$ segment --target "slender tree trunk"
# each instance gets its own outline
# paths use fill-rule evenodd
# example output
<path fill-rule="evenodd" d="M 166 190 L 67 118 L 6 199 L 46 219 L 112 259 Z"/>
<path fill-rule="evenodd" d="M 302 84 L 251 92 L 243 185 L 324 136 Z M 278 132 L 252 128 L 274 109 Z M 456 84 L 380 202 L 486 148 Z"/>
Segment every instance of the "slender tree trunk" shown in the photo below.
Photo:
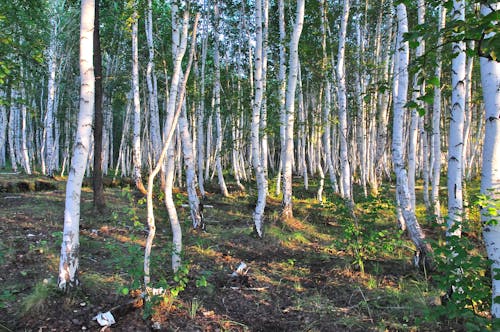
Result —
<path fill-rule="evenodd" d="M 26 93 L 24 83 L 21 82 L 21 95 L 22 99 L 21 110 L 21 129 L 20 127 L 22 137 L 21 139 L 22 163 L 24 170 L 26 174 L 32 174 L 29 155 L 28 151 L 27 134 L 27 114 L 26 97 Z"/>
<path fill-rule="evenodd" d="M 264 143 L 260 136 L 261 130 L 262 122 L 261 117 L 264 88 L 263 79 L 263 23 L 262 0 L 257 0 L 255 7 L 256 39 L 255 56 L 254 91 L 255 93 L 253 103 L 252 120 L 251 133 L 252 155 L 252 162 L 256 177 L 258 194 L 256 207 L 253 214 L 255 230 L 258 236 L 262 238 L 263 234 L 262 224 L 264 217 L 264 211 L 266 203 L 266 194 L 267 182 L 265 173 L 265 169 L 263 165 L 263 158 L 268 158 L 261 151 Z"/>
<path fill-rule="evenodd" d="M 146 72 L 146 78 L 148 91 L 150 126 L 150 132 L 152 151 L 152 159 L 157 161 L 162 146 L 160 128 L 157 87 L 157 79 L 155 73 L 154 54 L 153 31 L 152 1 L 148 0 L 147 7 L 145 25 L 146 34 L 148 49 L 148 62 Z"/>
<path fill-rule="evenodd" d="M 208 17 L 204 16 L 204 28 L 202 32 L 202 43 L 201 66 L 201 71 L 200 75 L 201 80 L 200 85 L 200 95 L 199 106 L 197 114 L 197 146 L 198 180 L 198 184 L 200 192 L 202 197 L 205 197 L 204 180 L 203 172 L 205 160 L 206 156 L 204 143 L 205 139 L 204 125 L 205 103 L 205 74 L 207 51 L 207 24 L 206 22 Z"/>
<path fill-rule="evenodd" d="M 350 6 L 350 0 L 344 0 L 343 12 L 341 20 L 341 24 L 339 34 L 338 59 L 337 66 L 338 90 L 339 116 L 339 127 L 340 149 L 341 182 L 341 196 L 345 199 L 353 206 L 353 200 L 351 188 L 351 173 L 348 155 L 348 145 L 347 140 L 348 136 L 347 117 L 347 102 L 346 83 L 345 62 L 344 58 L 347 28 Z"/>
<path fill-rule="evenodd" d="M 146 194 L 146 190 L 143 185 L 141 172 L 142 172 L 141 136 L 141 111 L 139 89 L 139 74 L 138 51 L 138 23 L 137 2 L 134 6 L 134 11 L 132 15 L 132 81 L 133 103 L 134 116 L 133 123 L 133 148 L 134 176 L 134 180 L 137 188 L 141 193 Z"/>
<path fill-rule="evenodd" d="M 441 222 L 441 210 L 439 196 L 440 177 L 441 169 L 441 132 L 440 128 L 441 116 L 441 76 L 442 68 L 441 51 L 440 46 L 443 40 L 441 32 L 445 25 L 446 8 L 440 4 L 439 9 L 438 38 L 437 45 L 438 45 L 436 57 L 436 66 L 434 74 L 435 74 L 436 80 L 434 88 L 434 95 L 432 119 L 432 131 L 431 146 L 433 159 L 432 164 L 431 199 L 431 204 L 433 207 L 433 212 L 439 222 Z"/>
<path fill-rule="evenodd" d="M 16 88 L 11 88 L 11 103 L 9 115 L 8 132 L 9 157 L 11 162 L 11 167 L 13 172 L 17 172 L 17 165 L 16 146 L 15 142 L 16 140 L 17 126 L 17 122 L 19 110 L 17 104 L 17 98 L 18 93 Z"/>
<path fill-rule="evenodd" d="M 200 209 L 200 202 L 196 192 L 195 183 L 196 178 L 194 157 L 193 152 L 193 145 L 191 135 L 188 127 L 186 111 L 184 106 L 179 119 L 179 126 L 182 143 L 182 147 L 184 158 L 184 162 L 186 166 L 186 183 L 191 216 L 193 226 L 194 230 L 198 228 L 205 229 Z"/>
<path fill-rule="evenodd" d="M 59 27 L 59 23 L 57 20 L 57 1 L 54 1 L 51 9 L 53 12 L 50 19 L 51 31 L 49 48 L 47 54 L 49 79 L 48 80 L 48 89 L 46 111 L 44 122 L 44 143 L 42 147 L 44 153 L 42 155 L 42 173 L 52 177 L 54 168 L 54 132 L 55 102 L 57 86 L 56 74 L 57 68 L 58 35 Z"/>
<path fill-rule="evenodd" d="M 59 269 L 58 284 L 60 289 L 67 290 L 78 286 L 79 252 L 79 231 L 81 186 L 88 158 L 88 153 L 90 146 L 94 105 L 94 88 L 95 80 L 93 66 L 93 32 L 94 26 L 95 4 L 94 0 L 82 0 L 81 7 L 80 52 L 80 75 L 81 79 L 80 94 L 80 110 L 78 119 L 77 132 L 66 189 L 66 196 L 63 234 Z"/>
<path fill-rule="evenodd" d="M 215 77 L 214 90 L 215 106 L 214 104 L 216 127 L 216 132 L 217 136 L 216 143 L 216 149 L 215 153 L 216 165 L 219 186 L 222 194 L 226 197 L 228 197 L 229 193 L 226 186 L 223 174 L 222 164 L 221 160 L 222 148 L 222 143 L 223 137 L 221 120 L 220 107 L 220 88 L 220 71 L 219 48 L 220 25 L 219 20 L 219 12 L 218 5 L 216 2 L 214 5 L 215 19 L 215 25 L 216 33 L 215 31 L 214 54 L 214 65 Z"/>
<path fill-rule="evenodd" d="M 105 201 L 103 183 L 102 167 L 103 165 L 102 151 L 103 145 L 103 129 L 104 125 L 103 120 L 103 100 L 102 77 L 102 61 L 100 41 L 100 33 L 99 28 L 100 24 L 99 17 L 99 6 L 100 0 L 95 0 L 95 4 L 94 45 L 94 51 L 93 58 L 95 81 L 95 94 L 94 129 L 94 158 L 93 169 L 94 167 L 93 182 L 94 204 L 98 211 L 102 213 L 105 207 Z"/>
<path fill-rule="evenodd" d="M 278 0 L 279 20 L 279 74 L 278 78 L 279 84 L 279 94 L 280 128 L 280 157 L 278 173 L 276 181 L 276 195 L 281 194 L 281 183 L 283 167 L 283 158 L 286 147 L 286 140 L 285 136 L 286 130 L 286 111 L 285 107 L 286 89 L 286 65 L 285 42 L 286 34 L 285 30 L 284 9 L 284 0 Z"/>
<path fill-rule="evenodd" d="M 175 129 L 181 113 L 185 96 L 187 79 L 189 78 L 191 67 L 194 57 L 197 26 L 199 15 L 197 14 L 194 21 L 193 27 L 191 49 L 188 63 L 182 84 L 179 88 L 179 92 L 178 103 L 168 128 L 165 132 L 164 139 L 164 144 L 154 168 L 149 175 L 148 179 L 147 194 L 147 221 L 149 230 L 147 239 L 146 240 L 144 262 L 144 284 L 147 289 L 151 279 L 150 272 L 150 255 L 156 231 L 153 203 L 153 186 L 155 177 L 160 171 L 164 164 L 164 159 L 171 144 Z M 172 267 L 176 272 L 180 265 L 180 251 L 182 248 L 182 235 L 180 225 L 177 221 L 175 228 L 172 224 L 172 229 L 174 237 L 174 251 L 172 254 Z M 179 50 L 181 54 L 174 52 L 176 59 L 182 54 L 184 54 L 185 46 L 179 40 L 178 26 L 174 18 L 173 33 L 173 48 Z M 184 26 L 182 40 L 187 39 L 187 25 L 189 17 L 187 11 L 184 14 Z M 173 14 L 177 15 L 178 7 L 174 3 L 173 10 Z M 166 189 L 168 183 L 173 183 L 173 179 L 170 181 L 166 181 Z M 168 176 L 172 172 L 165 174 Z M 169 194 L 171 197 L 171 189 Z M 181 232 L 176 234 L 175 232 Z"/>
<path fill-rule="evenodd" d="M 292 166 L 294 146 L 293 140 L 295 96 L 299 63 L 298 52 L 298 44 L 303 26 L 304 18 L 305 0 L 297 0 L 295 20 L 293 31 L 290 42 L 289 53 L 289 70 L 286 95 L 285 108 L 286 115 L 285 118 L 286 127 L 285 136 L 285 149 L 282 153 L 283 163 L 283 188 L 282 215 L 284 219 L 293 218 L 292 199 Z"/>
<path fill-rule="evenodd" d="M 411 205 L 408 184 L 407 172 L 405 168 L 403 154 L 403 131 L 405 106 L 407 102 L 409 50 L 408 42 L 403 39 L 404 34 L 408 32 L 408 24 L 406 10 L 406 6 L 400 3 L 397 7 L 398 33 L 397 38 L 398 38 L 396 59 L 398 71 L 395 74 L 397 81 L 394 87 L 394 107 L 393 130 L 393 139 L 392 146 L 394 170 L 396 174 L 396 188 L 398 205 L 401 210 L 409 235 L 417 248 L 416 255 L 418 259 L 417 263 L 421 266 L 426 266 L 429 258 L 428 255 L 432 250 L 430 246 L 425 242 L 425 236 L 417 220 L 415 213 Z"/>
<path fill-rule="evenodd" d="M 463 209 L 462 175 L 463 157 L 463 135 L 465 104 L 466 66 L 465 41 L 460 41 L 452 43 L 452 50 L 454 58 L 452 60 L 452 94 L 448 150 L 448 203 L 447 236 L 461 236 L 461 225 Z M 454 20 L 459 21 L 465 20 L 465 0 L 454 0 L 453 16 Z"/>

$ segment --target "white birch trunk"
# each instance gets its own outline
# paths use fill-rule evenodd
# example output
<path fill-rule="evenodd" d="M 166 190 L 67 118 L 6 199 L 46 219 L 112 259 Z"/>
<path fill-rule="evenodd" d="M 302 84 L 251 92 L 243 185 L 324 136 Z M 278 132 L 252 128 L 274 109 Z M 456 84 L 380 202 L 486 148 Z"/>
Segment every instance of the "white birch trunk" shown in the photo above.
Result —
<path fill-rule="evenodd" d="M 285 134 L 285 149 L 282 153 L 283 163 L 283 186 L 282 215 L 285 219 L 293 217 L 292 200 L 292 165 L 294 148 L 293 135 L 295 105 L 295 93 L 297 84 L 298 66 L 299 59 L 298 54 L 298 45 L 303 26 L 305 5 L 305 0 L 297 0 L 295 19 L 294 27 L 290 42 L 289 53 L 289 70 L 286 95 L 285 108 L 286 115 L 285 120 L 286 127 Z"/>
<path fill-rule="evenodd" d="M 258 194 L 256 207 L 253 214 L 255 230 L 258 236 L 262 238 L 263 234 L 262 226 L 264 217 L 264 211 L 266 203 L 266 190 L 267 184 L 263 162 L 263 158 L 268 158 L 261 151 L 264 143 L 261 139 L 260 132 L 262 124 L 261 116 L 263 96 L 263 39 L 262 0 L 257 0 L 255 7 L 256 37 L 255 55 L 254 92 L 254 96 L 252 116 L 251 134 L 252 154 L 252 162 L 256 177 Z"/>
<path fill-rule="evenodd" d="M 204 143 L 205 141 L 204 122 L 205 106 L 205 74 L 207 51 L 207 22 L 207 18 L 208 17 L 204 16 L 204 28 L 202 31 L 202 43 L 201 66 L 201 71 L 200 75 L 201 80 L 200 85 L 200 94 L 199 107 L 197 113 L 197 153 L 198 175 L 198 184 L 200 192 L 202 197 L 205 197 L 204 180 L 203 172 L 206 155 Z"/>
<path fill-rule="evenodd" d="M 51 176 L 55 170 L 54 157 L 54 119 L 56 111 L 56 101 L 55 103 L 57 86 L 56 74 L 57 68 L 57 60 L 59 23 L 57 19 L 58 15 L 57 11 L 58 1 L 53 1 L 51 8 L 51 18 L 50 20 L 51 30 L 49 47 L 47 52 L 48 72 L 47 99 L 46 112 L 44 122 L 44 129 L 45 137 L 42 148 L 45 153 L 41 156 L 43 161 L 42 166 L 42 173 Z"/>
<path fill-rule="evenodd" d="M 8 130 L 9 157 L 11 162 L 11 167 L 13 172 L 17 172 L 17 167 L 16 144 L 15 145 L 17 130 L 17 122 L 19 110 L 17 104 L 17 98 L 18 93 L 16 89 L 12 87 L 11 92 L 11 103 L 9 115 Z"/>
<path fill-rule="evenodd" d="M 432 119 L 432 130 L 431 147 L 433 159 L 432 162 L 431 198 L 431 204 L 433 208 L 433 212 L 439 222 L 441 222 L 441 211 L 439 193 L 441 166 L 441 132 L 440 128 L 441 114 L 441 78 L 442 66 L 440 45 L 442 44 L 443 39 L 441 31 L 445 27 L 446 9 L 442 4 L 439 8 L 438 39 L 437 43 L 436 66 L 434 73 L 437 83 L 434 87 L 434 95 Z"/>
<path fill-rule="evenodd" d="M 278 0 L 279 24 L 279 72 L 278 76 L 279 86 L 279 97 L 280 131 L 280 158 L 277 178 L 276 181 L 276 195 L 281 194 L 281 185 L 283 166 L 283 158 L 286 146 L 286 137 L 285 139 L 286 125 L 285 123 L 286 119 L 285 99 L 286 93 L 286 66 L 285 43 L 286 34 L 285 30 L 284 11 L 284 0 Z"/>
<path fill-rule="evenodd" d="M 177 98 L 179 91 L 179 85 L 181 74 L 181 65 L 187 46 L 187 41 L 189 18 L 189 14 L 186 10 L 183 14 L 181 22 L 179 22 L 178 3 L 174 2 L 172 5 L 172 51 L 174 58 L 174 65 L 170 88 L 169 98 L 167 106 L 167 115 L 166 124 L 164 130 L 164 138 L 172 132 L 172 138 L 176 127 L 176 122 L 175 117 L 177 108 L 181 107 L 178 103 L 182 102 Z M 182 237 L 182 231 L 173 199 L 172 191 L 173 187 L 175 165 L 174 146 L 173 141 L 170 141 L 167 147 L 167 156 L 165 186 L 165 203 L 169 217 L 173 235 L 172 262 L 171 261 L 173 272 L 177 271 L 181 263 Z"/>
<path fill-rule="evenodd" d="M 93 67 L 93 35 L 95 4 L 94 0 L 82 0 L 81 7 L 80 50 L 80 75 L 81 79 L 80 94 L 80 110 L 78 118 L 77 132 L 66 189 L 63 236 L 62 241 L 58 281 L 59 289 L 66 290 L 76 287 L 79 283 L 78 279 L 79 259 L 79 237 L 80 203 L 81 187 L 86 165 L 88 160 L 88 154 L 91 147 L 91 139 L 94 102 L 94 87 L 95 81 Z"/>
<path fill-rule="evenodd" d="M 498 203 L 500 199 L 500 62 L 482 56 L 480 57 L 481 77 L 485 110 L 485 126 L 484 143 L 482 160 L 481 193 L 490 199 L 491 204 L 496 204 L 498 209 Z M 500 266 L 500 219 L 497 208 L 496 213 L 492 215 L 489 211 L 488 206 L 482 206 L 481 213 L 481 220 L 483 224 L 483 235 L 488 257 L 492 263 L 491 267 L 492 275 L 492 299 L 491 314 L 494 319 L 500 318 L 500 303 L 497 302 L 500 295 L 500 281 L 498 277 Z M 484 16 L 488 15 L 492 10 L 500 11 L 500 1 L 489 5 L 481 4 L 481 14 Z M 485 36 L 486 39 L 493 37 L 495 33 L 491 33 Z"/>
<path fill-rule="evenodd" d="M 344 0 L 343 12 L 341 20 L 341 24 L 339 34 L 338 59 L 337 66 L 338 92 L 339 114 L 339 127 L 340 149 L 341 187 L 341 196 L 352 204 L 353 200 L 351 188 L 351 173 L 348 155 L 348 145 L 347 140 L 348 136 L 347 119 L 347 104 L 345 62 L 345 48 L 347 28 L 350 6 L 349 0 Z"/>
<path fill-rule="evenodd" d="M 27 128 L 27 118 L 26 93 L 25 88 L 23 83 L 21 83 L 21 95 L 22 99 L 21 110 L 21 136 L 22 134 L 21 143 L 22 158 L 23 162 L 22 164 L 26 174 L 32 174 L 31 170 L 30 159 L 28 151 Z"/>
<path fill-rule="evenodd" d="M 411 122 L 409 134 L 408 161 L 408 180 L 410 196 L 410 200 L 412 205 L 412 209 L 415 210 L 416 205 L 415 184 L 415 180 L 417 167 L 417 147 L 420 117 L 418 112 L 418 108 L 423 108 L 424 106 L 423 102 L 418 99 L 422 94 L 424 84 L 419 82 L 421 78 L 421 71 L 419 70 L 414 77 L 412 99 L 417 105 L 417 107 L 411 109 Z M 417 0 L 417 23 L 420 25 L 424 24 L 425 20 L 425 0 Z M 416 50 L 416 58 L 418 61 L 424 53 L 425 49 L 424 39 L 420 36 L 417 40 L 419 44 Z"/>
<path fill-rule="evenodd" d="M 403 131 L 405 106 L 407 102 L 409 49 L 408 42 L 403 41 L 404 34 L 408 32 L 408 24 L 406 10 L 406 6 L 400 3 L 397 7 L 398 35 L 398 44 L 396 58 L 398 71 L 394 73 L 397 75 L 397 83 L 393 92 L 394 96 L 393 140 L 392 146 L 394 170 L 396 175 L 396 188 L 398 205 L 401 210 L 409 235 L 417 248 L 418 264 L 426 265 L 427 259 L 427 255 L 431 250 L 430 246 L 425 242 L 425 236 L 418 222 L 410 201 L 410 194 L 408 188 L 408 183 L 407 172 L 405 168 L 403 154 Z"/>
<path fill-rule="evenodd" d="M 448 201 L 447 236 L 461 236 L 461 225 L 463 209 L 463 196 L 462 185 L 463 172 L 462 168 L 463 164 L 463 142 L 465 106 L 466 62 L 465 45 L 464 41 L 452 42 L 452 50 L 453 54 L 452 65 L 452 91 L 448 151 L 448 172 L 447 176 L 448 196 Z M 465 20 L 465 0 L 454 0 L 453 19 L 457 21 L 461 21 Z"/>
<path fill-rule="evenodd" d="M 225 197 L 230 196 L 226 186 L 223 173 L 221 157 L 222 151 L 222 142 L 223 138 L 220 109 L 220 102 L 221 104 L 220 95 L 221 86 L 220 79 L 220 68 L 219 43 L 220 33 L 219 12 L 217 3 L 214 4 L 215 20 L 215 29 L 214 56 L 214 69 L 215 73 L 214 92 L 215 106 L 214 104 L 216 128 L 216 152 L 215 150 L 216 168 L 218 177 L 218 181 L 221 192 Z"/>
<path fill-rule="evenodd" d="M 195 168 L 195 159 L 193 155 L 193 147 L 191 135 L 188 127 L 186 111 L 184 106 L 179 119 L 179 126 L 182 143 L 182 149 L 184 157 L 184 161 L 186 168 L 186 183 L 191 216 L 193 228 L 195 229 L 199 228 L 204 229 L 203 221 L 200 210 L 200 202 L 196 192 L 195 181 L 196 177 Z"/>
<path fill-rule="evenodd" d="M 137 8 L 134 8 L 134 11 L 132 15 L 132 81 L 133 107 L 134 116 L 133 119 L 133 149 L 134 179 L 137 189 L 143 193 L 147 193 L 142 182 L 142 177 L 141 173 L 142 169 L 141 140 L 141 111 L 139 89 L 139 74 L 138 51 L 138 17 Z M 133 6 L 137 7 L 137 3 Z"/>
<path fill-rule="evenodd" d="M 157 81 L 155 73 L 154 56 L 153 31 L 152 5 L 152 1 L 148 0 L 145 25 L 148 49 L 148 62 L 146 72 L 146 77 L 148 92 L 150 123 L 150 135 L 153 154 L 152 155 L 153 160 L 157 160 L 161 151 L 162 144 L 161 139 L 158 103 L 157 86 Z"/>

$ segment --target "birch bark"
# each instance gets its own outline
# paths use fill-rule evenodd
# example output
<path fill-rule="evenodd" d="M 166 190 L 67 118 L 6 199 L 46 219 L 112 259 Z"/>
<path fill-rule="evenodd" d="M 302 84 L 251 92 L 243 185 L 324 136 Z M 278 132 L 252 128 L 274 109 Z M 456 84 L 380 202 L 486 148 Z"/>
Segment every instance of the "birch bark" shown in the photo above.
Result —
<path fill-rule="evenodd" d="M 256 177 L 258 194 L 256 207 L 253 214 L 255 230 L 258 236 L 262 238 L 263 234 L 262 225 L 264 217 L 264 211 L 266 203 L 266 193 L 267 181 L 265 175 L 265 170 L 262 162 L 264 157 L 261 148 L 264 143 L 261 139 L 261 128 L 262 122 L 261 117 L 263 93 L 263 37 L 262 0 L 257 0 L 255 6 L 256 40 L 255 52 L 254 95 L 251 132 L 252 154 L 252 162 Z"/>
<path fill-rule="evenodd" d="M 407 174 L 405 167 L 403 155 L 403 131 L 405 106 L 407 102 L 409 49 L 408 42 L 403 39 L 404 34 L 408 32 L 408 23 L 406 10 L 406 6 L 402 3 L 397 5 L 398 37 L 396 58 L 398 71 L 394 74 L 398 76 L 397 83 L 393 92 L 394 96 L 393 138 L 392 147 L 394 169 L 396 176 L 396 188 L 398 205 L 401 210 L 406 226 L 409 235 L 416 247 L 416 257 L 418 257 L 417 263 L 421 266 L 427 266 L 429 257 L 427 256 L 432 250 L 430 246 L 425 242 L 425 236 L 417 220 L 415 213 L 411 205 Z"/>
<path fill-rule="evenodd" d="M 285 137 L 285 149 L 282 153 L 283 163 L 283 188 L 282 211 L 282 217 L 286 219 L 293 218 L 292 199 L 292 172 L 293 150 L 294 145 L 293 141 L 293 137 L 295 105 L 295 93 L 297 84 L 298 66 L 299 59 L 298 56 L 298 45 L 303 26 L 305 5 L 305 0 L 297 0 L 295 19 L 293 31 L 290 42 L 289 53 L 289 69 L 285 105 L 285 110 L 286 114 L 285 119 L 286 126 Z"/>
<path fill-rule="evenodd" d="M 432 164 L 431 197 L 431 204 L 433 208 L 433 212 L 439 222 L 441 222 L 441 210 L 439 196 L 440 177 L 441 169 L 441 132 L 440 128 L 441 118 L 441 81 L 442 65 L 440 45 L 442 44 L 443 40 L 441 30 L 445 28 L 446 8 L 440 4 L 439 10 L 438 35 L 436 61 L 436 65 L 434 73 L 437 83 L 434 87 L 434 95 L 432 119 L 432 131 L 431 146 L 433 159 Z"/>
<path fill-rule="evenodd" d="M 80 203 L 81 188 L 89 151 L 91 147 L 91 138 L 94 103 L 94 87 L 95 81 L 93 67 L 93 36 L 95 5 L 94 0 L 82 0 L 81 5 L 80 48 L 80 75 L 81 79 L 80 92 L 80 110 L 78 118 L 77 132 L 66 189 L 63 236 L 61 248 L 58 283 L 60 289 L 67 290 L 78 286 L 79 252 L 79 237 Z"/>
<path fill-rule="evenodd" d="M 215 31 L 214 54 L 214 69 L 215 73 L 214 92 L 214 104 L 216 128 L 216 152 L 215 150 L 216 168 L 218 177 L 218 181 L 221 192 L 225 197 L 229 196 L 223 173 L 221 158 L 222 148 L 222 142 L 223 138 L 220 109 L 221 105 L 220 92 L 221 88 L 220 75 L 220 65 L 219 42 L 220 34 L 219 10 L 217 2 L 214 3 L 215 21 Z"/>
<path fill-rule="evenodd" d="M 491 213 L 491 206 L 481 206 L 481 220 L 483 224 L 483 236 L 488 256 L 492 263 L 491 267 L 492 275 L 492 301 L 491 312 L 493 318 L 500 318 L 500 304 L 497 299 L 500 295 L 500 280 L 498 277 L 500 266 L 500 218 L 498 212 L 498 203 L 500 199 L 500 62 L 494 60 L 481 55 L 480 60 L 481 79 L 483 92 L 483 97 L 485 108 L 485 128 L 483 154 L 482 158 L 481 193 L 490 199 L 490 204 L 496 204 L 496 211 L 493 206 L 493 210 L 497 213 Z M 500 10 L 500 2 L 481 5 L 481 14 L 485 16 L 492 12 Z M 485 36 L 486 39 L 493 37 L 495 33 L 490 33 Z M 493 22 L 497 24 L 500 22 Z"/>
<path fill-rule="evenodd" d="M 146 190 L 143 185 L 141 172 L 142 170 L 141 137 L 141 111 L 139 89 L 139 74 L 138 51 L 138 24 L 137 1 L 134 4 L 134 11 L 132 15 L 132 82 L 133 104 L 133 110 L 134 114 L 133 121 L 133 148 L 134 180 L 137 188 L 141 193 L 146 194 Z"/>
<path fill-rule="evenodd" d="M 463 201 L 462 182 L 463 172 L 462 168 L 463 164 L 463 144 L 465 101 L 466 56 L 465 51 L 466 46 L 464 41 L 452 42 L 452 50 L 453 54 L 452 65 L 452 91 L 450 121 L 448 149 L 448 171 L 447 175 L 448 201 L 447 236 L 461 236 L 461 225 L 463 209 Z M 453 0 L 454 5 L 452 14 L 455 21 L 465 21 L 465 0 Z"/>
<path fill-rule="evenodd" d="M 350 8 L 350 0 L 344 0 L 343 12 L 341 20 L 341 24 L 339 34 L 338 59 L 337 64 L 338 93 L 339 113 L 339 127 L 340 149 L 341 187 L 341 196 L 353 205 L 353 201 L 351 189 L 351 173 L 348 155 L 348 145 L 347 140 L 348 136 L 347 119 L 347 104 L 345 62 L 345 49 L 347 26 Z"/>

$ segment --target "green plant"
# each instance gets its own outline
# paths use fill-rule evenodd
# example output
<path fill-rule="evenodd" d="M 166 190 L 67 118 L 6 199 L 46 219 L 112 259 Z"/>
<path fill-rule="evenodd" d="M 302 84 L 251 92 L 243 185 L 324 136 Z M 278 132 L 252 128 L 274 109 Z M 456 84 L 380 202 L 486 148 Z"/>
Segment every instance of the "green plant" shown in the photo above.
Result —
<path fill-rule="evenodd" d="M 455 223 L 454 228 L 462 227 L 462 236 L 449 236 L 443 241 L 434 244 L 434 259 L 436 272 L 433 276 L 439 290 L 444 294 L 441 298 L 442 302 L 441 306 L 429 308 L 425 316 L 427 321 L 433 321 L 444 319 L 464 325 L 467 331 L 480 331 L 486 329 L 491 323 L 485 315 L 489 310 L 489 306 L 491 295 L 489 271 L 491 262 L 485 258 L 483 252 L 478 249 L 478 244 L 466 235 L 470 229 L 467 224 L 469 223 Z"/>
<path fill-rule="evenodd" d="M 33 292 L 26 296 L 22 301 L 22 313 L 25 314 L 31 312 L 41 312 L 44 308 L 49 297 L 53 296 L 56 293 L 57 289 L 55 285 L 46 279 L 39 282 L 34 286 Z"/>
<path fill-rule="evenodd" d="M 4 289 L 0 295 L 0 308 L 6 308 L 7 306 L 7 302 L 10 302 L 15 300 L 16 298 L 13 291 L 8 289 Z"/>
<path fill-rule="evenodd" d="M 193 299 L 190 304 L 189 311 L 189 316 L 192 320 L 193 319 L 195 318 L 198 311 L 202 306 L 202 302 L 196 298 L 193 298 Z"/>

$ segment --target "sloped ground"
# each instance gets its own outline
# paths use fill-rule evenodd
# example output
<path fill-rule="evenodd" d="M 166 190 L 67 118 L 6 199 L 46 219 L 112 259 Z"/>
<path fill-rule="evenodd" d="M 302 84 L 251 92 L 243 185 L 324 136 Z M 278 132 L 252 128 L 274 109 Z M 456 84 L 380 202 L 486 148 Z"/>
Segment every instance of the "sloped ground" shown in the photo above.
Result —
<path fill-rule="evenodd" d="M 314 193 L 297 187 L 296 219 L 285 222 L 279 220 L 279 199 L 268 199 L 265 239 L 257 239 L 252 233 L 252 197 L 236 191 L 231 199 L 220 197 L 212 187 L 205 202 L 206 233 L 194 232 L 189 228 L 189 211 L 185 208 L 186 198 L 182 191 L 176 194 L 181 219 L 184 223 L 184 260 L 188 267 L 187 284 L 177 298 L 169 296 L 158 300 L 154 308 L 131 304 L 133 291 L 142 281 L 142 262 L 144 241 L 146 236 L 143 200 L 131 189 L 107 188 L 105 192 L 108 208 L 104 215 L 99 215 L 92 209 L 92 192 L 84 188 L 82 203 L 80 270 L 81 288 L 70 294 L 61 294 L 55 287 L 58 265 L 64 207 L 64 182 L 45 179 L 24 178 L 18 181 L 49 183 L 45 187 L 28 191 L 0 189 L 0 331 L 57 331 L 100 330 L 98 324 L 91 319 L 98 313 L 112 310 L 117 322 L 108 331 L 150 331 L 155 320 L 162 331 L 412 331 L 461 330 L 460 325 L 448 322 L 422 323 L 425 309 L 437 294 L 431 282 L 411 267 L 411 245 L 396 231 L 390 200 L 373 199 L 359 205 L 359 221 L 365 223 L 362 234 L 352 231 L 352 222 L 341 201 L 330 193 L 329 199 L 334 202 L 320 205 L 313 201 Z M 158 202 L 156 210 L 158 232 L 153 250 L 153 279 L 159 285 L 172 288 L 177 286 L 170 268 L 170 231 L 162 203 Z M 17 187 L 13 175 L 0 175 L 0 188 Z M 244 276 L 230 277 L 241 261 L 247 265 Z"/>

